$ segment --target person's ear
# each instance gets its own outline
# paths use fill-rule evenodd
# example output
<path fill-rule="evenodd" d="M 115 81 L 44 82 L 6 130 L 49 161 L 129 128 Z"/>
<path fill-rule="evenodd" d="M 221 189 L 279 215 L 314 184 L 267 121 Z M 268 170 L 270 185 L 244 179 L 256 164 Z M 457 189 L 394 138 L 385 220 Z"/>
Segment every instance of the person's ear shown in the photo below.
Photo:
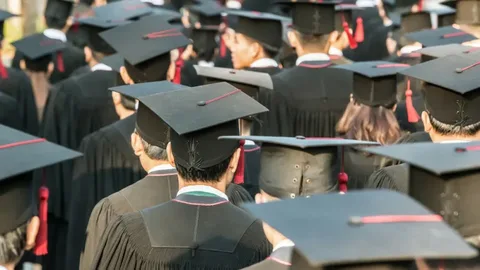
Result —
<path fill-rule="evenodd" d="M 31 250 L 33 247 L 34 249 L 36 239 L 39 229 L 40 225 L 40 221 L 38 217 L 37 216 L 33 216 L 35 217 L 32 217 L 28 225 L 27 224 L 26 237 L 26 241 L 25 250 Z"/>
<path fill-rule="evenodd" d="M 167 145 L 166 151 L 167 149 L 167 154 L 168 160 L 171 166 L 175 167 L 175 162 L 172 149 L 171 144 L 171 143 L 170 141 Z"/>
<path fill-rule="evenodd" d="M 23 59 L 21 60 L 20 61 L 20 67 L 22 70 L 26 70 L 26 63 L 24 59 Z"/>
<path fill-rule="evenodd" d="M 49 78 L 54 71 L 55 67 L 55 66 L 53 62 L 50 62 L 48 65 L 47 70 L 47 74 Z"/>
<path fill-rule="evenodd" d="M 295 33 L 293 32 L 295 31 L 289 30 L 287 34 L 287 37 L 291 47 L 296 48 L 298 47 L 299 43 L 298 39 Z"/>
<path fill-rule="evenodd" d="M 91 49 L 87 46 L 84 47 L 85 61 L 86 63 L 90 63 L 91 62 L 93 57 L 93 53 Z"/>
<path fill-rule="evenodd" d="M 238 165 L 238 163 L 240 156 L 241 150 L 239 147 L 233 154 L 229 164 L 229 168 L 233 174 L 234 173 L 235 173 L 237 169 Z"/>
<path fill-rule="evenodd" d="M 430 121 L 430 119 L 428 113 L 425 111 L 423 111 L 421 115 L 421 117 L 424 127 L 424 131 L 428 133 L 430 133 L 432 130 L 432 125 Z"/>
<path fill-rule="evenodd" d="M 120 69 L 120 73 L 121 77 L 125 84 L 129 85 L 133 85 L 134 83 L 134 82 L 129 75 L 125 67 L 123 65 Z"/>
<path fill-rule="evenodd" d="M 139 135 L 134 132 L 134 133 L 131 134 L 131 145 L 135 155 L 140 157 L 144 152 L 144 148 L 140 138 Z"/>
<path fill-rule="evenodd" d="M 120 105 L 121 103 L 121 94 L 120 94 L 117 92 L 112 91 L 112 97 L 114 105 Z"/>
<path fill-rule="evenodd" d="M 397 108 L 397 104 L 396 104 L 392 107 L 392 111 L 395 112 Z"/>

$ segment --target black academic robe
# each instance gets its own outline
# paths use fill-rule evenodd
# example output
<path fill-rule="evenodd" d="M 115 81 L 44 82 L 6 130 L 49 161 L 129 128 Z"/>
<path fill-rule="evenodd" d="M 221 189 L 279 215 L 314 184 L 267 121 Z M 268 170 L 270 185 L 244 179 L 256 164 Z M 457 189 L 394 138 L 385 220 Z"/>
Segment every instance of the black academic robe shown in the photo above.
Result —
<path fill-rule="evenodd" d="M 218 55 L 214 58 L 214 65 L 215 67 L 228 68 L 233 68 L 233 64 L 231 56 L 231 51 L 227 49 L 227 52 L 225 56 L 223 57 L 222 57 Z"/>
<path fill-rule="evenodd" d="M 19 130 L 21 130 L 21 121 L 19 113 L 17 110 L 17 103 L 15 99 L 1 92 L 0 93 L 0 124 L 3 125 Z"/>
<path fill-rule="evenodd" d="M 80 259 L 80 255 L 85 246 L 85 233 L 91 213 L 97 203 L 101 200 L 143 178 L 146 174 L 140 163 L 139 159 L 134 153 L 130 143 L 130 137 L 135 128 L 136 115 L 132 115 L 124 119 L 120 120 L 89 135 L 83 139 L 79 149 L 85 156 L 76 160 L 74 166 L 67 240 L 69 244 L 67 248 L 66 261 L 66 265 L 65 269 L 78 269 Z"/>
<path fill-rule="evenodd" d="M 72 77 L 58 84 L 50 93 L 45 109 L 43 124 L 39 135 L 50 141 L 71 149 L 78 149 L 81 141 L 85 136 L 97 130 L 118 120 L 118 116 L 115 111 L 109 88 L 115 85 L 118 73 L 111 71 L 103 71 L 99 70 L 82 76 Z M 66 245 L 67 230 L 72 187 L 73 161 L 68 161 L 43 169 L 44 173 L 37 170 L 34 174 L 36 189 L 42 182 L 46 184 L 50 191 L 49 202 L 49 254 L 43 257 L 45 269 L 65 269 Z"/>
<path fill-rule="evenodd" d="M 39 124 L 36 105 L 32 87 L 30 80 L 26 74 L 22 71 L 10 68 L 7 68 L 8 78 L 4 79 L 0 79 L 0 91 L 16 100 L 18 116 L 20 121 L 19 124 L 18 129 L 33 135 L 38 135 Z"/>
<path fill-rule="evenodd" d="M 64 71 L 62 72 L 58 70 L 58 55 L 55 55 L 54 59 L 55 69 L 51 75 L 49 79 L 51 84 L 54 84 L 63 80 L 67 79 L 71 74 L 74 71 L 80 67 L 86 65 L 84 53 L 82 49 L 76 47 L 72 44 L 70 42 L 66 42 L 66 48 L 62 51 L 62 55 L 64 66 Z M 18 69 L 20 68 L 20 62 L 23 58 L 23 55 L 17 50 L 12 61 L 12 67 Z"/>
<path fill-rule="evenodd" d="M 329 69 L 330 62 L 310 61 L 283 71 L 272 77 L 274 90 L 261 89 L 257 100 L 268 108 L 269 112 L 259 115 L 262 127 L 260 131 L 254 129 L 254 133 L 268 136 L 293 136 L 302 135 L 306 137 L 333 137 L 337 134 L 335 127 L 350 99 L 353 79 L 351 74 L 335 69 Z"/>
<path fill-rule="evenodd" d="M 403 193 L 408 194 L 409 176 L 409 164 L 400 164 L 398 165 L 386 167 L 375 172 L 370 176 L 366 185 L 366 188 L 371 189 L 389 189 L 398 191 Z"/>
<path fill-rule="evenodd" d="M 77 76 L 85 74 L 91 72 L 91 70 L 90 66 L 86 65 L 84 66 L 82 66 L 73 71 L 70 76 Z"/>
<path fill-rule="evenodd" d="M 357 190 L 364 189 L 371 174 L 380 168 L 382 159 L 381 157 L 374 155 L 368 155 L 364 152 L 353 149 L 344 149 L 344 167 L 349 179 L 348 180 L 348 190 Z"/>
<path fill-rule="evenodd" d="M 254 198 L 256 194 L 260 192 L 259 185 L 260 162 L 261 147 L 255 144 L 246 145 L 244 147 L 245 158 L 244 179 L 244 184 L 241 185 L 247 190 L 250 195 Z"/>
<path fill-rule="evenodd" d="M 116 270 L 129 269 L 239 269 L 260 262 L 270 254 L 271 247 L 264 235 L 261 221 L 252 217 L 246 212 L 220 197 L 204 192 L 182 194 L 166 203 L 134 213 L 121 216 L 108 227 L 98 247 L 92 269 Z"/>
<path fill-rule="evenodd" d="M 290 269 L 293 247 L 281 247 L 276 250 L 272 252 L 272 254 L 263 261 L 243 269 L 247 270 L 281 270 L 285 269 L 286 270 Z"/>
<path fill-rule="evenodd" d="M 202 77 L 198 76 L 196 71 L 194 67 L 194 65 L 198 65 L 198 61 L 194 59 L 190 60 L 184 61 L 184 65 L 181 71 L 181 84 L 187 86 L 194 87 L 203 85 L 204 81 Z"/>

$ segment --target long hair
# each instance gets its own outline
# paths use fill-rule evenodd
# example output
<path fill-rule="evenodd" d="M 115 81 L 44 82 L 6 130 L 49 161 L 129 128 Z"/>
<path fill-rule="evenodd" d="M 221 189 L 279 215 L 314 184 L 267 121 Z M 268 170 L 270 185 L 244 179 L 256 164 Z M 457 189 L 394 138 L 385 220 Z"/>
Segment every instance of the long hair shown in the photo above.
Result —
<path fill-rule="evenodd" d="M 372 141 L 378 142 L 383 145 L 392 144 L 400 138 L 401 134 L 400 128 L 397 120 L 394 114 L 393 110 L 382 106 L 372 107 L 352 101 L 348 105 L 343 115 L 337 125 L 337 132 L 349 139 Z"/>

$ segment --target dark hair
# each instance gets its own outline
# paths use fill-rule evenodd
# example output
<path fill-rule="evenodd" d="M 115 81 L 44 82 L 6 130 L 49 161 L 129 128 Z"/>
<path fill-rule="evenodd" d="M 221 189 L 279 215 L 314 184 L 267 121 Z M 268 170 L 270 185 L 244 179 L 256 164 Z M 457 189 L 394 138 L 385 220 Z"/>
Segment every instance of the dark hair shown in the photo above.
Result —
<path fill-rule="evenodd" d="M 145 152 L 148 158 L 155 160 L 166 161 L 168 158 L 167 151 L 163 148 L 150 144 L 143 139 L 144 138 L 141 138 L 141 142 Z"/>
<path fill-rule="evenodd" d="M 27 222 L 14 230 L 1 235 L 0 236 L 0 265 L 12 264 L 16 261 L 22 256 L 26 246 L 26 235 L 28 222 Z"/>
<path fill-rule="evenodd" d="M 136 101 L 134 98 L 128 97 L 122 94 L 120 94 L 121 98 L 121 103 L 124 108 L 128 110 L 135 110 Z M 117 80 L 116 85 L 119 86 L 125 85 L 125 83 L 122 78 L 120 73 L 118 73 L 117 76 Z"/>
<path fill-rule="evenodd" d="M 476 134 L 480 131 L 480 122 L 465 126 L 457 125 L 446 124 L 441 122 L 433 117 L 430 113 L 428 113 L 430 121 L 431 124 L 433 129 L 438 133 L 445 136 L 453 135 L 460 136 L 472 136 Z"/>
<path fill-rule="evenodd" d="M 131 65 L 128 61 L 124 60 L 124 65 L 127 72 L 131 79 L 136 83 L 141 83 L 159 81 L 166 80 L 167 76 L 168 69 L 170 65 L 170 59 L 171 61 L 170 53 L 167 53 L 148 60 L 136 65 Z"/>
<path fill-rule="evenodd" d="M 248 37 L 249 36 L 244 35 L 245 39 L 251 44 L 254 43 L 258 43 L 263 49 L 264 54 L 269 58 L 275 58 L 279 53 L 279 49 L 273 47 L 269 45 L 252 38 Z"/>
<path fill-rule="evenodd" d="M 67 20 L 65 19 L 61 19 L 48 16 L 45 17 L 46 26 L 49 28 L 60 30 L 61 30 L 66 26 Z"/>
<path fill-rule="evenodd" d="M 329 40 L 329 34 L 320 35 L 312 34 L 305 34 L 298 31 L 294 31 L 302 47 L 307 48 L 314 50 L 319 50 L 324 51 Z"/>
<path fill-rule="evenodd" d="M 185 181 L 190 182 L 188 181 L 197 182 L 210 182 L 212 181 L 219 182 L 220 178 L 225 174 L 229 166 L 230 161 L 233 155 L 221 162 L 213 166 L 203 169 L 190 168 L 188 169 L 179 164 L 175 162 L 177 172 Z"/>
<path fill-rule="evenodd" d="M 52 55 L 48 55 L 32 60 L 27 57 L 23 57 L 26 67 L 27 70 L 35 72 L 47 72 L 48 70 L 48 65 L 52 62 L 53 58 Z"/>
<path fill-rule="evenodd" d="M 349 139 L 371 141 L 375 141 L 383 144 L 392 144 L 400 138 L 401 134 L 398 122 L 392 110 L 382 106 L 372 107 L 352 101 L 348 105 L 342 117 L 337 124 L 337 131 Z"/>

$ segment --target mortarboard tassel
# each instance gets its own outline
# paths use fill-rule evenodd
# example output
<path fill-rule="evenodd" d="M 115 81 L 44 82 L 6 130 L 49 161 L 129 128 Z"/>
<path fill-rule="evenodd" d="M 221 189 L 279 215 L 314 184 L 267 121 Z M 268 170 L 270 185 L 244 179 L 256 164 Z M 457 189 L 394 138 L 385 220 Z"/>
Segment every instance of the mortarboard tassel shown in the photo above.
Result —
<path fill-rule="evenodd" d="M 220 55 L 223 59 L 225 57 L 227 52 L 227 48 L 224 40 L 222 36 L 220 36 Z M 225 26 L 225 29 L 227 29 L 228 25 L 227 17 L 226 16 L 222 16 L 222 19 Z"/>
<path fill-rule="evenodd" d="M 342 193 L 342 194 L 347 192 L 348 175 L 345 173 L 344 168 L 344 148 L 342 145 L 341 156 L 341 167 L 339 175 L 338 174 L 339 192 Z"/>
<path fill-rule="evenodd" d="M 57 65 L 57 69 L 58 71 L 63 73 L 65 71 L 64 66 L 63 56 L 63 52 L 57 52 L 57 60 L 56 58 Z"/>
<path fill-rule="evenodd" d="M 408 122 L 411 123 L 416 123 L 418 122 L 420 118 L 416 110 L 413 105 L 412 96 L 413 93 L 410 87 L 410 80 L 408 80 L 407 83 L 407 89 L 405 93 L 406 101 L 406 106 Z"/>
<path fill-rule="evenodd" d="M 2 79 L 6 79 L 8 78 L 8 74 L 7 70 L 3 64 L 3 62 L 0 58 L 0 76 Z"/>
<path fill-rule="evenodd" d="M 356 20 L 355 40 L 358 43 L 360 43 L 364 41 L 364 32 L 363 19 L 360 17 L 359 16 Z"/>
<path fill-rule="evenodd" d="M 342 24 L 344 31 L 347 35 L 349 43 L 351 49 L 356 49 L 358 45 L 353 37 L 349 27 L 348 23 L 343 16 L 342 19 L 343 20 Z"/>
<path fill-rule="evenodd" d="M 245 149 L 244 151 L 245 140 L 241 140 L 240 143 L 240 148 L 241 150 L 236 172 L 235 171 L 234 182 L 236 184 L 243 184 L 244 182 L 244 177 L 245 157 Z"/>
<path fill-rule="evenodd" d="M 178 48 L 179 54 L 178 58 L 175 63 L 175 74 L 173 79 L 173 83 L 177 84 L 181 84 L 181 74 L 184 64 L 184 60 L 182 56 L 183 52 L 184 52 L 184 48 Z"/>
<path fill-rule="evenodd" d="M 424 1 L 423 0 L 419 0 L 418 5 L 418 10 L 419 12 L 423 11 L 423 6 L 424 2 L 423 4 Z"/>
<path fill-rule="evenodd" d="M 39 229 L 36 240 L 36 244 L 33 252 L 37 256 L 42 256 L 48 254 L 48 206 L 49 190 L 45 184 L 45 171 L 43 171 L 43 184 L 39 190 L 39 214 L 40 224 Z"/>

